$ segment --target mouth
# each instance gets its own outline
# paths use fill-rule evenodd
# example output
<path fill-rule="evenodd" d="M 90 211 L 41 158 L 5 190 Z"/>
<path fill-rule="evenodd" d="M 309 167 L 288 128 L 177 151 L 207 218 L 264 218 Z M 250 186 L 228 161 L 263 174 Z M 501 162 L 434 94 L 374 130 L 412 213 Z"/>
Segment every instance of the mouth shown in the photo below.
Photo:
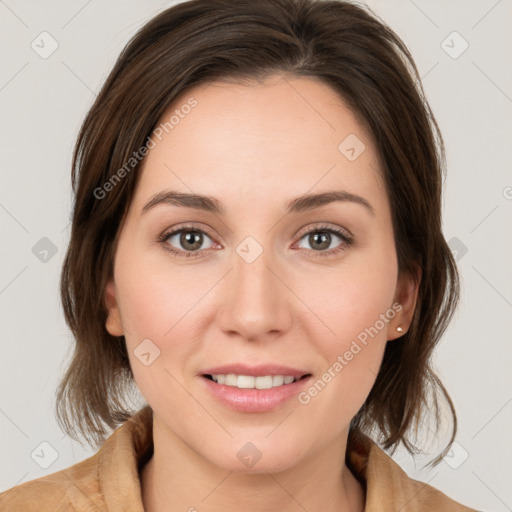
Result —
<path fill-rule="evenodd" d="M 309 373 L 301 375 L 287 375 L 283 374 L 279 375 L 257 375 L 259 376 L 228 373 L 229 374 L 203 374 L 202 377 L 220 385 L 223 385 L 233 387 L 240 389 L 271 389 L 286 386 L 307 378 L 313 374 Z"/>
<path fill-rule="evenodd" d="M 310 382 L 312 378 L 312 373 L 281 366 L 270 365 L 257 367 L 248 367 L 244 365 L 231 365 L 209 369 L 199 375 L 206 391 L 216 402 L 232 410 L 243 413 L 266 413 L 278 409 L 298 395 Z"/>

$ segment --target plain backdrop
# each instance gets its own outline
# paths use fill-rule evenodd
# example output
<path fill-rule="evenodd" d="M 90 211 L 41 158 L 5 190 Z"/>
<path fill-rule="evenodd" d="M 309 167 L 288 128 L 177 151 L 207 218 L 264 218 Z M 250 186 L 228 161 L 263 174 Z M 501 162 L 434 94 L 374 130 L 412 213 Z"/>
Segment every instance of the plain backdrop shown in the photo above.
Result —
<path fill-rule="evenodd" d="M 1 153 L 0 216 L 1 241 L 0 282 L 1 346 L 0 373 L 0 490 L 63 469 L 93 454 L 61 433 L 54 417 L 55 389 L 72 352 L 73 340 L 63 318 L 58 291 L 60 269 L 69 237 L 71 153 L 79 126 L 123 46 L 143 23 L 173 3 L 159 0 L 117 0 L 106 2 L 78 0 L 37 2 L 0 0 L 0 38 L 2 61 L 0 69 Z M 444 231 L 458 261 L 462 279 L 463 294 L 458 313 L 437 351 L 435 364 L 454 401 L 460 422 L 457 442 L 449 456 L 434 468 L 421 468 L 429 454 L 414 460 L 401 450 L 392 455 L 411 476 L 435 486 L 457 500 L 481 510 L 512 511 L 512 364 L 512 242 L 511 238 L 512 196 L 512 44 L 512 2 L 508 0 L 390 0 L 383 2 L 371 1 L 367 4 L 402 37 L 415 58 L 430 103 L 441 128 L 447 148 L 448 174 L 444 199 Z"/>

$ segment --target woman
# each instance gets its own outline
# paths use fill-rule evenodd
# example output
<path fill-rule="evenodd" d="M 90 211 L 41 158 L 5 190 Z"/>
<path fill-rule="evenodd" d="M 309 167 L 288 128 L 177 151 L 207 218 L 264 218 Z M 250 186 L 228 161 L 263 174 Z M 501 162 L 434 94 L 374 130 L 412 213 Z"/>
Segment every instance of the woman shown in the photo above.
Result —
<path fill-rule="evenodd" d="M 364 9 L 344 2 L 301 0 L 194 0 L 169 8 L 146 24 L 125 48 L 85 120 L 75 148 L 73 175 L 75 198 L 71 238 L 62 273 L 61 290 L 66 319 L 76 339 L 75 355 L 58 391 L 57 414 L 66 432 L 76 438 L 79 433 L 100 449 L 93 457 L 57 473 L 20 485 L 0 495 L 1 510 L 122 510 L 158 512 L 172 510 L 332 510 L 371 511 L 470 510 L 432 487 L 410 479 L 384 451 L 402 444 L 412 453 L 421 422 L 430 410 L 438 423 L 440 399 L 447 401 L 453 416 L 452 438 L 434 463 L 446 454 L 456 434 L 456 417 L 451 400 L 429 365 L 430 358 L 455 309 L 458 296 L 458 272 L 441 230 L 442 138 L 422 91 L 412 58 L 396 34 Z M 127 392 L 134 381 L 148 405 L 133 415 L 126 407 Z"/>

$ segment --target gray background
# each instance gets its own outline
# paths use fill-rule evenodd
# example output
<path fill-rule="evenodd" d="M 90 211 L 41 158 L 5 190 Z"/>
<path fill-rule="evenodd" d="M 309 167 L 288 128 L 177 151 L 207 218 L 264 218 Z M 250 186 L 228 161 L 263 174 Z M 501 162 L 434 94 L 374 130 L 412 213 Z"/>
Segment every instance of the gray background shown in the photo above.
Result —
<path fill-rule="evenodd" d="M 1 148 L 0 225 L 1 232 L 0 277 L 1 348 L 0 371 L 0 491 L 69 466 L 94 453 L 63 436 L 53 416 L 55 390 L 70 355 L 73 341 L 63 319 L 58 292 L 59 273 L 69 236 L 71 152 L 81 121 L 126 41 L 147 20 L 172 3 L 161 1 L 40 1 L 0 0 L 0 40 L 3 61 L 0 68 Z M 511 238 L 512 192 L 511 158 L 512 148 L 512 89 L 511 0 L 454 1 L 398 0 L 367 2 L 405 41 L 417 62 L 428 97 L 445 138 L 449 171 L 444 202 L 444 232 L 457 255 L 464 293 L 459 310 L 436 355 L 436 366 L 456 405 L 460 423 L 456 446 L 446 459 L 433 469 L 421 469 L 429 454 L 414 460 L 401 450 L 393 456 L 413 476 L 478 509 L 498 511 L 512 510 L 512 388 L 511 384 L 512 242 Z M 40 54 L 50 50 L 54 39 L 59 47 L 45 59 Z"/>

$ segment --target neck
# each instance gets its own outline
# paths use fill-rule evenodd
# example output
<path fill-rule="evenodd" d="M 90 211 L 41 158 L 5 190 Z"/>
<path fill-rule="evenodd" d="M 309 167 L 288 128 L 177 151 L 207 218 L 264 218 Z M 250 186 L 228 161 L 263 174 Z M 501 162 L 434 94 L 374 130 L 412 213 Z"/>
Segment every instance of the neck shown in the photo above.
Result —
<path fill-rule="evenodd" d="M 266 512 L 271 509 L 286 512 L 310 510 L 363 512 L 365 499 L 363 488 L 344 462 L 347 439 L 347 433 L 324 447 L 321 451 L 301 460 L 299 464 L 283 471 L 252 473 L 231 471 L 213 464 L 176 437 L 159 428 L 158 422 L 153 423 L 154 454 L 141 471 L 142 500 L 145 512 L 162 512 L 170 510 L 222 512 L 239 511 L 242 503 L 244 511 L 257 512 Z"/>

